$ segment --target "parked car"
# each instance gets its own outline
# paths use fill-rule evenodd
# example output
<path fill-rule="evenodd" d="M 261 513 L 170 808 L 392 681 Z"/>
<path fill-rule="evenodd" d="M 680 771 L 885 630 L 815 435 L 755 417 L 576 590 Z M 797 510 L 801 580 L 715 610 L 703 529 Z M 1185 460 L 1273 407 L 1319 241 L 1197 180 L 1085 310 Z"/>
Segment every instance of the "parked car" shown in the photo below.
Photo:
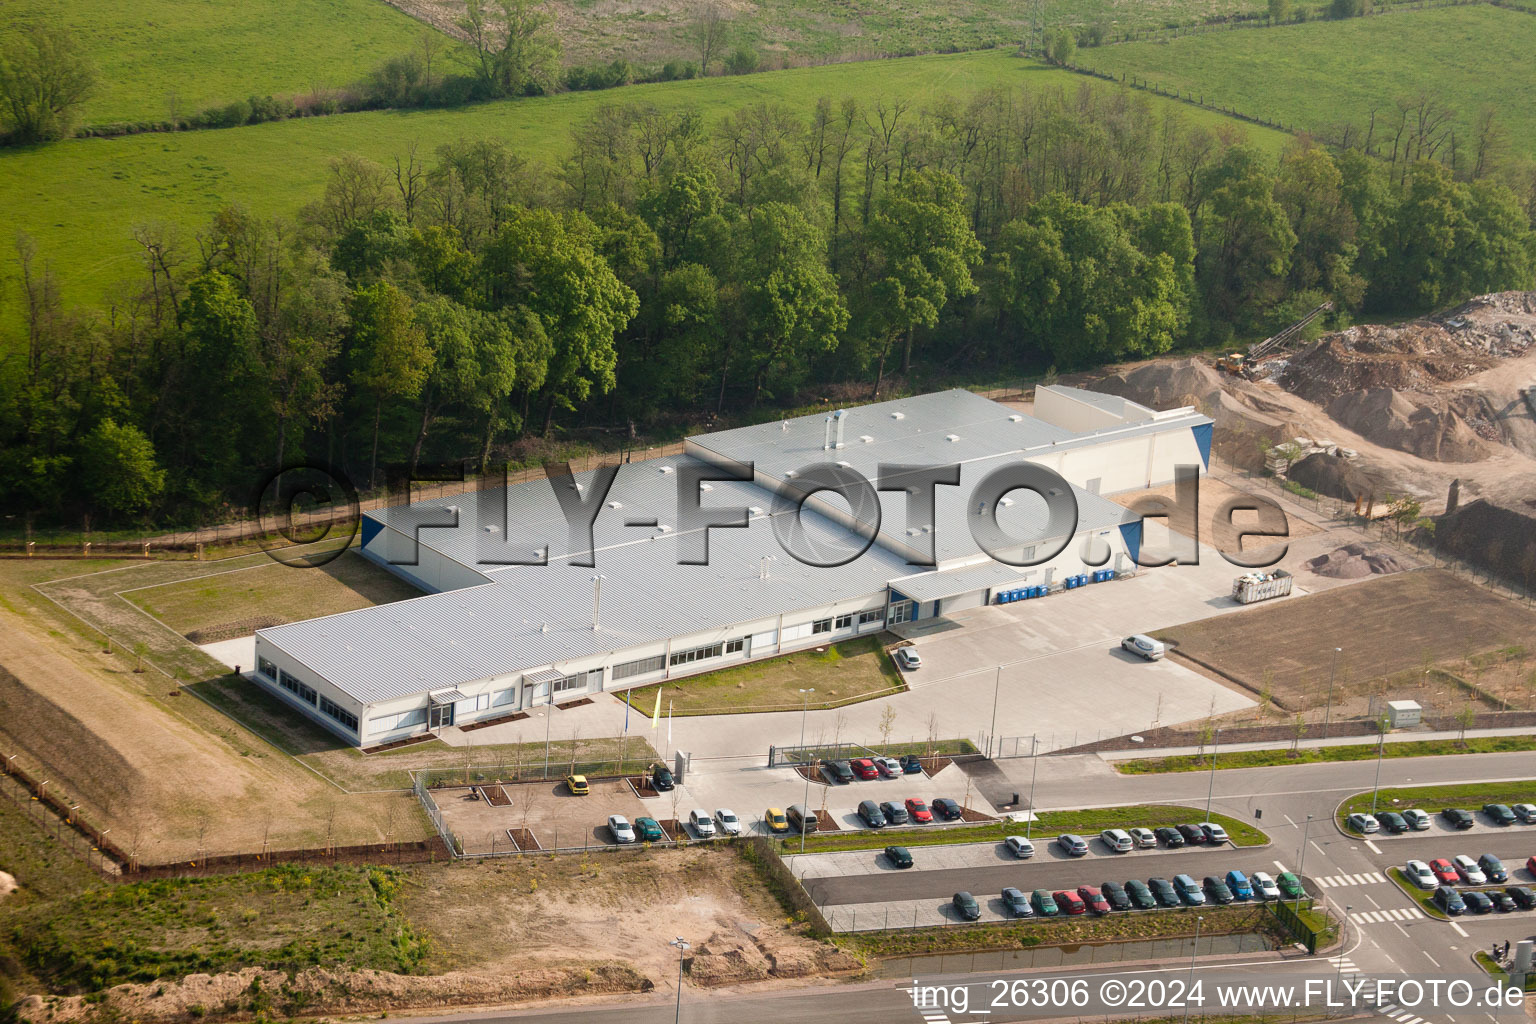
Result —
<path fill-rule="evenodd" d="M 959 820 L 962 816 L 962 810 L 959 804 L 951 798 L 937 798 L 931 802 L 933 813 L 944 820 Z"/>
<path fill-rule="evenodd" d="M 1482 871 L 1488 882 L 1501 883 L 1508 881 L 1508 872 L 1498 857 L 1490 853 L 1485 853 L 1478 858 L 1478 866 Z"/>
<path fill-rule="evenodd" d="M 851 783 L 855 777 L 852 769 L 848 761 L 840 760 L 824 762 L 824 766 L 832 781 L 838 784 L 844 784 Z"/>
<path fill-rule="evenodd" d="M 1264 901 L 1280 899 L 1280 891 L 1274 878 L 1266 872 L 1259 871 L 1252 874 L 1250 880 L 1255 896 Z"/>
<path fill-rule="evenodd" d="M 665 834 L 657 821 L 649 817 L 639 817 L 634 821 L 633 828 L 639 840 L 645 842 L 661 841 L 665 839 Z"/>
<path fill-rule="evenodd" d="M 1454 856 L 1452 863 L 1461 880 L 1467 885 L 1485 885 L 1488 880 L 1477 862 L 1467 855 L 1462 854 Z"/>
<path fill-rule="evenodd" d="M 902 869 L 913 867 L 913 859 L 908 849 L 901 846 L 887 846 L 884 851 L 885 855 L 895 868 Z"/>
<path fill-rule="evenodd" d="M 895 660 L 902 669 L 913 670 L 920 668 L 922 664 L 921 657 L 913 647 L 902 647 L 895 652 Z"/>
<path fill-rule="evenodd" d="M 775 834 L 781 834 L 789 831 L 789 821 L 783 810 L 779 808 L 771 807 L 766 810 L 763 820 L 769 832 Z"/>
<path fill-rule="evenodd" d="M 1105 881 L 1100 884 L 1099 889 L 1112 910 L 1130 910 L 1131 902 L 1126 890 L 1120 883 L 1112 881 Z"/>
<path fill-rule="evenodd" d="M 1530 909 L 1536 906 L 1536 893 L 1530 887 L 1519 885 L 1509 887 L 1505 890 L 1510 896 L 1518 907 L 1522 909 Z"/>
<path fill-rule="evenodd" d="M 1173 884 L 1183 902 L 1190 905 L 1202 905 L 1206 902 L 1205 897 L 1200 885 L 1190 875 L 1181 873 L 1175 876 Z"/>
<path fill-rule="evenodd" d="M 1500 803 L 1490 803 L 1484 805 L 1482 809 L 1485 816 L 1489 818 L 1495 825 L 1504 826 L 1515 824 L 1517 818 L 1513 810 L 1507 805 Z"/>
<path fill-rule="evenodd" d="M 1276 884 L 1280 891 L 1282 898 L 1289 899 L 1299 899 L 1305 897 L 1305 890 L 1300 878 L 1296 873 L 1286 871 L 1276 876 Z"/>
<path fill-rule="evenodd" d="M 1435 888 L 1439 880 L 1426 862 L 1419 860 L 1408 860 L 1405 865 L 1403 871 L 1404 877 L 1418 888 L 1428 891 Z"/>
<path fill-rule="evenodd" d="M 1231 869 L 1226 874 L 1224 880 L 1225 884 L 1235 899 L 1241 901 L 1251 900 L 1254 895 L 1254 890 L 1247 876 L 1241 871 L 1237 869 Z"/>
<path fill-rule="evenodd" d="M 1057 845 L 1068 855 L 1073 857 L 1084 856 L 1089 852 L 1087 843 L 1082 837 L 1072 834 L 1060 834 L 1056 840 Z"/>
<path fill-rule="evenodd" d="M 736 836 L 741 834 L 741 824 L 734 812 L 727 808 L 717 808 L 714 815 L 714 821 L 718 831 L 722 834 L 729 836 Z"/>
<path fill-rule="evenodd" d="M 962 891 L 954 894 L 952 898 L 952 904 L 957 914 L 964 920 L 975 921 L 980 918 L 980 907 L 977 901 L 971 893 Z"/>
<path fill-rule="evenodd" d="M 1455 889 L 1448 885 L 1439 885 L 1432 896 L 1432 903 L 1449 916 L 1458 916 L 1466 912 L 1467 907 L 1462 897 Z"/>
<path fill-rule="evenodd" d="M 921 761 L 918 755 L 914 754 L 908 754 L 903 756 L 900 760 L 904 774 L 919 774 L 923 772 Z"/>
<path fill-rule="evenodd" d="M 1035 889 L 1031 895 L 1031 903 L 1037 915 L 1044 917 L 1059 916 L 1060 909 L 1050 891 L 1045 889 Z"/>
<path fill-rule="evenodd" d="M 1148 884 L 1137 880 L 1128 880 L 1123 887 L 1133 909 L 1153 909 L 1159 904 Z"/>
<path fill-rule="evenodd" d="M 1409 826 L 1407 821 L 1400 813 L 1389 811 L 1376 815 L 1382 829 L 1390 834 L 1399 834 L 1409 830 Z"/>
<path fill-rule="evenodd" d="M 1442 810 L 1441 817 L 1449 827 L 1459 830 L 1471 829 L 1476 822 L 1470 811 L 1456 808 L 1447 808 Z"/>
<path fill-rule="evenodd" d="M 1445 858 L 1439 858 L 1429 861 L 1429 867 L 1439 884 L 1456 884 L 1459 880 L 1459 876 L 1453 864 Z"/>
<path fill-rule="evenodd" d="M 1181 905 L 1181 898 L 1179 892 L 1170 880 L 1160 877 L 1152 877 L 1147 880 L 1147 886 L 1157 904 L 1163 907 L 1173 907 Z"/>
<path fill-rule="evenodd" d="M 1098 887 L 1087 885 L 1082 885 L 1076 890 L 1077 894 L 1084 902 L 1088 910 L 1097 915 L 1109 914 L 1111 908 L 1109 902 Z"/>
<path fill-rule="evenodd" d="M 1158 844 L 1158 838 L 1152 830 L 1144 827 L 1135 827 L 1128 830 L 1131 837 L 1137 848 L 1155 848 Z"/>
<path fill-rule="evenodd" d="M 1536 877 L 1536 856 L 1533 856 L 1528 858 L 1525 864 L 1526 871 Z"/>
<path fill-rule="evenodd" d="M 1202 885 L 1203 890 L 1211 902 L 1220 905 L 1231 904 L 1235 899 L 1232 891 L 1220 877 L 1212 875 L 1204 878 Z"/>
<path fill-rule="evenodd" d="M 1053 896 L 1057 904 L 1065 915 L 1071 916 L 1082 915 L 1087 911 L 1087 904 L 1077 893 L 1072 891 L 1063 890 L 1054 892 Z"/>
<path fill-rule="evenodd" d="M 1179 829 L 1165 825 L 1154 830 L 1154 834 L 1160 843 L 1170 849 L 1182 848 L 1186 843 L 1184 836 L 1180 834 Z"/>
<path fill-rule="evenodd" d="M 688 821 L 697 835 L 701 838 L 713 838 L 716 834 L 716 826 L 712 816 L 704 808 L 695 808 L 689 812 Z"/>
<path fill-rule="evenodd" d="M 885 801 L 880 804 L 881 811 L 890 825 L 907 825 L 912 822 L 906 809 L 902 804 L 892 801 Z"/>
<path fill-rule="evenodd" d="M 1124 638 L 1121 643 L 1121 649 L 1150 661 L 1159 660 L 1165 656 L 1166 649 L 1163 643 L 1145 635 L 1138 634 Z"/>
<path fill-rule="evenodd" d="M 857 814 L 866 827 L 873 828 L 882 828 L 887 825 L 887 821 L 879 805 L 874 800 L 865 800 L 858 803 Z"/>
<path fill-rule="evenodd" d="M 1347 826 L 1356 832 L 1362 834 L 1375 834 L 1379 829 L 1379 823 L 1375 818 L 1367 814 L 1357 812 L 1349 815 L 1346 822 Z"/>
<path fill-rule="evenodd" d="M 1421 809 L 1409 808 L 1399 812 L 1406 820 L 1411 830 L 1416 831 L 1425 831 L 1430 829 L 1432 823 L 1430 815 Z"/>
<path fill-rule="evenodd" d="M 577 774 L 570 774 L 565 779 L 565 783 L 568 790 L 572 795 L 586 796 L 590 794 L 590 786 L 585 776 Z"/>
<path fill-rule="evenodd" d="M 858 758 L 850 761 L 849 766 L 856 777 L 863 780 L 877 779 L 879 772 L 874 761 L 868 758 Z"/>
<path fill-rule="evenodd" d="M 1006 910 L 1015 917 L 1034 917 L 1029 898 L 1020 890 L 1013 887 L 1005 887 L 1001 892 L 1001 898 Z"/>
<path fill-rule="evenodd" d="M 1179 834 L 1188 845 L 1200 845 L 1207 843 L 1207 838 L 1203 830 L 1197 824 L 1181 824 L 1175 827 Z"/>
<path fill-rule="evenodd" d="M 1129 833 L 1124 830 L 1116 828 L 1102 830 L 1100 837 L 1101 841 L 1113 851 L 1119 853 L 1130 852 L 1134 847 L 1134 842 Z"/>
<path fill-rule="evenodd" d="M 894 758 L 888 757 L 880 757 L 875 759 L 876 766 L 881 775 L 888 778 L 898 777 L 905 774 L 900 762 Z"/>
<path fill-rule="evenodd" d="M 1481 891 L 1473 890 L 1462 893 L 1462 898 L 1468 910 L 1475 914 L 1484 914 L 1491 913 L 1494 908 L 1494 903 L 1488 895 Z"/>
<path fill-rule="evenodd" d="M 1034 847 L 1030 840 L 1022 836 L 1008 836 L 1005 840 L 1005 844 L 1013 855 L 1019 859 L 1028 859 L 1034 855 Z"/>
<path fill-rule="evenodd" d="M 1512 810 L 1521 823 L 1536 823 L 1536 804 L 1528 803 L 1519 803 L 1512 806 Z"/>
<path fill-rule="evenodd" d="M 905 802 L 905 807 L 911 820 L 916 823 L 932 823 L 933 815 L 926 802 L 918 798 L 908 798 Z"/>
<path fill-rule="evenodd" d="M 1503 912 L 1511 912 L 1517 909 L 1517 905 L 1513 899 L 1505 890 L 1485 890 L 1484 895 L 1491 899 L 1496 910 Z"/>
<path fill-rule="evenodd" d="M 608 828 L 616 843 L 623 844 L 630 844 L 636 841 L 635 832 L 625 817 L 620 815 L 610 815 L 607 821 Z"/>
<path fill-rule="evenodd" d="M 674 778 L 670 770 L 663 766 L 657 766 L 652 771 L 651 780 L 652 788 L 659 792 L 671 791 L 675 786 Z"/>
<path fill-rule="evenodd" d="M 1222 844 L 1230 842 L 1229 837 L 1224 828 L 1218 824 L 1210 822 L 1203 822 L 1200 827 L 1208 843 L 1213 844 Z"/>
<path fill-rule="evenodd" d="M 819 828 L 819 821 L 816 813 L 807 809 L 804 805 L 794 804 L 789 807 L 786 812 L 787 822 L 791 830 L 797 834 L 807 834 L 817 832 Z"/>

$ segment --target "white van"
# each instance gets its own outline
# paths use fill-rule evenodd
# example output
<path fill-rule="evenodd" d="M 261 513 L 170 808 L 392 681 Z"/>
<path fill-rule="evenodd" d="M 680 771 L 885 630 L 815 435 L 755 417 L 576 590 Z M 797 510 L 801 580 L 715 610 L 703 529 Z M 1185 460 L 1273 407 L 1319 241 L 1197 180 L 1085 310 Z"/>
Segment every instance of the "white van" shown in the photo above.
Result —
<path fill-rule="evenodd" d="M 1140 634 L 1127 637 L 1123 640 L 1121 645 L 1123 650 L 1151 661 L 1162 659 L 1165 655 L 1166 649 L 1163 643 L 1145 635 Z"/>

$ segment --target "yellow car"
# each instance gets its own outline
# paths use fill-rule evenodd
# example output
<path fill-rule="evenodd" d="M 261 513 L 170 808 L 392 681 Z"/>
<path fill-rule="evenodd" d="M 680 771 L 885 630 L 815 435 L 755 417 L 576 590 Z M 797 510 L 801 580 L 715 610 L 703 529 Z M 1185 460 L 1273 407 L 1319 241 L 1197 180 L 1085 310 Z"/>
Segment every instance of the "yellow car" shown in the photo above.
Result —
<path fill-rule="evenodd" d="M 584 775 L 572 775 L 566 777 L 565 782 L 571 794 L 576 795 L 588 795 L 590 792 L 589 784 Z"/>
<path fill-rule="evenodd" d="M 785 813 L 782 809 L 770 807 L 766 811 L 764 817 L 765 824 L 771 833 L 785 833 L 789 831 L 789 823 Z"/>

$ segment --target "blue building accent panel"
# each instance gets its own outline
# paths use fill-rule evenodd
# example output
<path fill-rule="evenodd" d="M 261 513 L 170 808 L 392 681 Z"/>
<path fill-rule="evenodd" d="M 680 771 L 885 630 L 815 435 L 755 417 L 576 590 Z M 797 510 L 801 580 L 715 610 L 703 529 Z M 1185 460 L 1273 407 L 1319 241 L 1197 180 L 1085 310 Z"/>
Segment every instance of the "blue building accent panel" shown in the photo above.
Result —
<path fill-rule="evenodd" d="M 1128 555 L 1133 562 L 1139 557 L 1139 549 L 1143 534 L 1143 523 L 1140 519 L 1134 522 L 1122 524 L 1119 527 Z"/>
<path fill-rule="evenodd" d="M 373 517 L 365 515 L 361 520 L 361 531 L 362 545 L 365 549 L 382 530 L 382 524 Z"/>
<path fill-rule="evenodd" d="M 1213 424 L 1206 423 L 1191 427 L 1205 469 L 1209 470 L 1212 440 Z"/>

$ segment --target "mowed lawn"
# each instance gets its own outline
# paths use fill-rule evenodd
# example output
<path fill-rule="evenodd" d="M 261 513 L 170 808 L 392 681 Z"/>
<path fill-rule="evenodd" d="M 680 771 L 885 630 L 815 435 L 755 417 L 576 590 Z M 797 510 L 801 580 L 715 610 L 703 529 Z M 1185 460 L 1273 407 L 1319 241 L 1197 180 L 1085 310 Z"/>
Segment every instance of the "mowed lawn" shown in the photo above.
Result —
<path fill-rule="evenodd" d="M 671 108 L 696 107 L 712 122 L 731 110 L 762 101 L 785 103 L 810 115 L 817 97 L 875 99 L 905 97 L 921 105 L 943 94 L 966 96 L 986 87 L 1078 89 L 1085 78 L 996 51 L 798 69 L 732 78 L 666 83 L 499 102 L 446 111 L 372 112 L 265 124 L 233 129 L 73 141 L 24 151 L 0 152 L 0 208 L 10 212 L 8 228 L 31 234 L 59 277 L 66 301 L 97 302 L 112 284 L 138 273 L 139 249 L 130 236 L 134 225 L 161 222 L 178 225 L 193 256 L 192 237 L 221 206 L 238 203 L 257 215 L 292 215 L 321 194 L 331 158 L 350 151 L 384 163 L 416 142 L 424 153 L 457 138 L 499 138 L 530 159 L 554 165 L 568 149 L 571 128 L 604 104 L 649 103 Z M 1231 123 L 1221 117 L 1178 103 L 1174 108 L 1192 123 Z M 1250 127 L 1249 138 L 1274 153 L 1287 136 Z"/>
<path fill-rule="evenodd" d="M 628 693 L 631 706 L 647 716 L 656 709 L 657 690 L 661 691 L 660 712 L 666 715 L 669 707 L 676 716 L 801 709 L 801 688 L 815 688 L 808 705 L 812 709 L 834 707 L 854 701 L 900 692 L 904 685 L 900 672 L 886 653 L 885 644 L 897 642 L 895 636 L 883 633 L 680 679 L 675 682 L 638 688 Z"/>
<path fill-rule="evenodd" d="M 1470 127 L 1484 107 L 1494 106 L 1517 154 L 1536 155 L 1536 74 L 1530 73 L 1536 48 L 1536 16 L 1477 4 L 1388 14 L 1382 16 L 1186 36 L 1167 42 L 1140 42 L 1080 50 L 1077 63 L 1117 75 L 1133 75 L 1247 114 L 1318 133 L 1348 122 L 1367 127 L 1372 109 L 1377 109 L 1377 139 L 1391 129 L 1396 100 L 1426 95 L 1454 110 L 1461 139 L 1471 140 Z"/>
<path fill-rule="evenodd" d="M 99 88 L 84 110 L 84 124 L 167 120 L 174 101 L 182 115 L 256 95 L 309 94 L 313 89 L 351 85 L 385 60 L 413 48 L 422 33 L 436 31 L 379 0 L 71 0 L 0 0 L 0 33 L 39 19 L 65 26 L 90 55 L 98 67 Z M 438 32 L 443 57 L 461 45 Z"/>
<path fill-rule="evenodd" d="M 175 630 L 202 644 L 246 634 L 255 629 L 421 596 L 422 592 L 398 577 L 350 550 L 322 566 L 298 568 L 273 561 L 192 579 L 125 591 L 124 597 Z M 227 634 L 202 636 L 198 633 Z"/>

